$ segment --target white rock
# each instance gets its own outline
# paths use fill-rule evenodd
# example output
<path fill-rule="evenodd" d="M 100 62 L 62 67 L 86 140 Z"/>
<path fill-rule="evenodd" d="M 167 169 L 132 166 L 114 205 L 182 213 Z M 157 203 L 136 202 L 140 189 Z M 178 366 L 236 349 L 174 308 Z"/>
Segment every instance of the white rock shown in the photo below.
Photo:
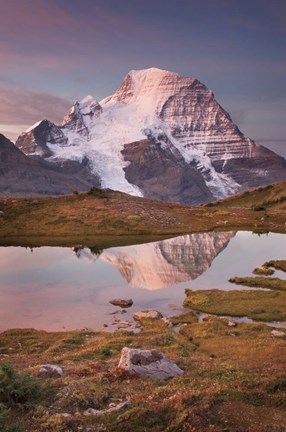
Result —
<path fill-rule="evenodd" d="M 62 368 L 56 365 L 50 364 L 45 364 L 40 368 L 39 373 L 42 375 L 53 375 L 58 377 L 62 377 L 64 374 Z"/>
<path fill-rule="evenodd" d="M 227 323 L 228 327 L 236 327 L 237 325 L 238 324 L 234 321 L 229 320 Z"/>
<path fill-rule="evenodd" d="M 166 317 L 164 317 L 161 319 L 168 327 L 172 327 L 173 326 L 171 321 L 170 318 Z"/>
<path fill-rule="evenodd" d="M 72 415 L 69 413 L 61 413 L 61 416 L 64 418 L 69 419 L 67 418 L 72 418 Z"/>
<path fill-rule="evenodd" d="M 154 310 L 144 310 L 142 311 L 136 312 L 133 316 L 134 319 L 139 321 L 143 319 L 159 319 L 163 318 L 162 314 L 158 311 Z"/>
<path fill-rule="evenodd" d="M 139 376 L 143 378 L 150 378 L 154 380 L 165 380 L 183 374 L 183 371 L 172 361 L 162 353 L 156 350 L 149 350 L 131 349 L 127 347 L 123 347 L 121 354 L 121 357 L 118 365 L 118 369 L 125 372 L 131 376 Z"/>
<path fill-rule="evenodd" d="M 128 407 L 128 406 L 132 403 L 128 400 L 111 407 L 110 408 L 102 410 L 97 410 L 92 408 L 88 408 L 83 414 L 86 416 L 99 416 L 105 414 L 107 414 L 124 409 Z"/>
<path fill-rule="evenodd" d="M 272 330 L 271 332 L 271 336 L 276 337 L 286 337 L 286 333 L 282 331 L 276 330 Z"/>

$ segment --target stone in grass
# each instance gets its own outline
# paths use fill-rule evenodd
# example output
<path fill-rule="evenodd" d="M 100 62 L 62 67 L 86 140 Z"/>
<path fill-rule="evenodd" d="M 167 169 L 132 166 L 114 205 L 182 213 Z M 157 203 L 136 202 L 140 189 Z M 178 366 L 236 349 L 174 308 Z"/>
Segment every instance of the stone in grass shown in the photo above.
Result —
<path fill-rule="evenodd" d="M 62 377 L 64 374 L 62 368 L 56 365 L 50 364 L 46 364 L 42 366 L 39 371 L 39 374 L 43 376 L 47 376 Z"/>
<path fill-rule="evenodd" d="M 174 326 L 173 325 L 171 319 L 168 317 L 163 317 L 162 319 L 161 317 L 162 323 L 163 321 L 165 325 L 170 328 Z"/>
<path fill-rule="evenodd" d="M 140 321 L 146 319 L 162 319 L 163 317 L 163 316 L 159 311 L 153 310 L 144 310 L 142 311 L 136 312 L 133 316 L 134 320 Z"/>
<path fill-rule="evenodd" d="M 235 321 L 229 320 L 227 322 L 228 327 L 236 327 L 237 325 L 237 323 Z"/>
<path fill-rule="evenodd" d="M 183 371 L 172 361 L 161 352 L 156 350 L 143 350 L 124 347 L 121 352 L 121 357 L 118 366 L 118 370 L 130 376 L 135 376 L 143 378 L 150 378 L 153 380 L 166 380 L 183 374 Z"/>
<path fill-rule="evenodd" d="M 118 306 L 124 308 L 131 307 L 133 304 L 133 300 L 131 299 L 114 299 L 109 301 L 112 305 Z"/>
<path fill-rule="evenodd" d="M 220 317 L 222 318 L 220 319 L 226 323 L 228 327 L 235 327 L 237 326 L 237 322 L 234 321 L 224 317 Z"/>
<path fill-rule="evenodd" d="M 114 412 L 127 408 L 131 403 L 128 399 L 127 401 L 123 402 L 109 408 L 102 410 L 97 410 L 92 408 L 88 408 L 83 414 L 86 416 L 99 416 L 104 414 L 108 414 Z"/>
<path fill-rule="evenodd" d="M 272 330 L 271 332 L 271 336 L 281 338 L 286 337 L 286 333 L 283 331 L 276 330 Z"/>

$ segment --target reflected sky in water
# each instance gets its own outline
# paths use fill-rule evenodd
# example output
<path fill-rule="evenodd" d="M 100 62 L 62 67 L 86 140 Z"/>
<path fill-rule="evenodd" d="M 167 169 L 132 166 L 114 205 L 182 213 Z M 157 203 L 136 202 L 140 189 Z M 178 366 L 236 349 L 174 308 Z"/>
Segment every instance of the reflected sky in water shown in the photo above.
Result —
<path fill-rule="evenodd" d="M 168 315 L 176 314 L 176 306 L 180 307 L 184 298 L 184 288 L 201 289 L 238 289 L 227 281 L 230 277 L 238 275 L 245 276 L 250 275 L 253 269 L 270 259 L 285 259 L 285 236 L 280 234 L 257 235 L 247 232 L 231 233 L 205 233 L 188 235 L 148 244 L 105 249 L 100 255 L 93 253 L 88 248 L 73 250 L 69 248 L 51 247 L 36 248 L 32 250 L 20 247 L 0 247 L 0 296 L 1 300 L 0 329 L 33 327 L 38 329 L 53 330 L 91 328 L 101 328 L 105 322 L 111 328 L 115 316 L 109 314 L 118 309 L 108 303 L 113 298 L 132 298 L 135 304 L 119 319 L 130 320 L 134 312 L 146 308 L 155 308 Z"/>

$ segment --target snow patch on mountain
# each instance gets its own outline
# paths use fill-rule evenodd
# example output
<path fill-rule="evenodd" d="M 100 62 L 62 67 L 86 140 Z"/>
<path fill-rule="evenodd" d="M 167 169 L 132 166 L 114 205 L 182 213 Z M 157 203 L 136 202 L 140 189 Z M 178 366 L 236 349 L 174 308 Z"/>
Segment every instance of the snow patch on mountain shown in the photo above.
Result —
<path fill-rule="evenodd" d="M 51 161 L 68 159 L 81 161 L 87 156 L 89 160 L 92 172 L 97 174 L 101 177 L 102 187 L 118 190 L 134 195 L 143 196 L 139 188 L 129 183 L 125 177 L 124 169 L 128 164 L 123 158 L 121 153 L 125 144 L 145 139 L 150 134 L 158 137 L 163 134 L 167 136 L 171 144 L 177 148 L 187 163 L 194 162 L 205 178 L 207 184 L 216 197 L 225 196 L 237 190 L 239 186 L 226 175 L 217 173 L 205 151 L 203 144 L 199 146 L 182 145 L 180 141 L 174 138 L 170 127 L 157 116 L 167 99 L 186 85 L 185 81 L 180 82 L 180 75 L 154 68 L 138 71 L 130 71 L 117 92 L 112 96 L 104 99 L 98 103 L 91 95 L 76 103 L 65 118 L 63 125 L 67 142 L 63 144 L 56 144 L 48 142 L 47 145 L 53 154 L 50 158 Z M 72 126 L 73 115 L 81 116 L 87 132 L 75 130 Z M 91 116 L 96 106 L 99 112 L 97 116 Z M 190 78 L 185 78 L 189 85 L 195 81 Z M 202 139 L 206 140 L 206 133 Z"/>
<path fill-rule="evenodd" d="M 143 191 L 137 186 L 126 179 L 125 168 L 131 163 L 124 159 L 122 152 L 125 145 L 148 139 L 179 159 L 178 153 L 188 165 L 199 171 L 202 176 L 201 181 L 217 199 L 237 192 L 244 180 L 239 174 L 243 168 L 238 161 L 254 159 L 259 147 L 241 133 L 230 117 L 216 101 L 212 92 L 196 79 L 182 76 L 176 73 L 153 68 L 142 70 L 133 70 L 129 72 L 116 92 L 112 95 L 98 102 L 93 96 L 87 96 L 71 108 L 65 117 L 61 126 L 57 126 L 47 121 L 46 132 L 37 130 L 42 127 L 41 122 L 34 124 L 19 141 L 19 147 L 28 154 L 36 154 L 41 155 L 51 162 L 59 162 L 69 160 L 81 162 L 87 159 L 92 174 L 99 175 L 102 188 L 108 188 L 143 197 Z M 257 165 L 251 177 L 255 178 L 262 173 Z M 237 182 L 233 177 L 233 166 L 238 167 Z M 266 156 L 262 154 L 260 166 L 264 167 L 264 160 Z M 163 162 L 159 160 L 158 165 L 162 167 Z M 156 173 L 152 180 L 156 183 Z M 137 182 L 133 174 L 132 181 Z M 140 185 L 144 190 L 144 185 L 141 181 Z M 265 176 L 269 174 L 266 167 Z"/>
<path fill-rule="evenodd" d="M 41 120 L 37 122 L 27 129 L 26 130 L 25 132 L 29 132 L 36 128 L 37 126 L 41 124 L 42 120 Z"/>

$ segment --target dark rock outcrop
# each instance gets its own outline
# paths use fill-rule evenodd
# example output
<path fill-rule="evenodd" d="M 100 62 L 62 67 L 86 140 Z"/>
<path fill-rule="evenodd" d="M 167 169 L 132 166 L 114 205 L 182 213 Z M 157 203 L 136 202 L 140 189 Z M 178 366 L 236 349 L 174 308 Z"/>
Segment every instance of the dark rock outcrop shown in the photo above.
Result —
<path fill-rule="evenodd" d="M 73 190 L 84 191 L 88 190 L 91 186 L 98 184 L 99 180 L 94 175 L 94 179 L 89 173 L 89 180 L 84 180 L 77 175 L 75 170 L 75 174 L 71 175 L 71 170 L 67 169 L 62 169 L 41 159 L 33 159 L 28 157 L 21 151 L 10 141 L 4 136 L 0 134 L 0 195 L 56 195 L 66 193 L 71 193 Z M 82 165 L 77 165 L 78 172 L 83 171 L 87 168 Z"/>
<path fill-rule="evenodd" d="M 122 154 L 126 161 L 130 162 L 128 166 L 124 168 L 126 179 L 131 183 L 139 187 L 146 198 L 179 202 L 197 204 L 204 203 L 214 198 L 210 191 L 207 187 L 202 174 L 186 162 L 180 154 L 177 149 L 165 148 L 153 138 L 148 139 L 125 145 Z"/>

